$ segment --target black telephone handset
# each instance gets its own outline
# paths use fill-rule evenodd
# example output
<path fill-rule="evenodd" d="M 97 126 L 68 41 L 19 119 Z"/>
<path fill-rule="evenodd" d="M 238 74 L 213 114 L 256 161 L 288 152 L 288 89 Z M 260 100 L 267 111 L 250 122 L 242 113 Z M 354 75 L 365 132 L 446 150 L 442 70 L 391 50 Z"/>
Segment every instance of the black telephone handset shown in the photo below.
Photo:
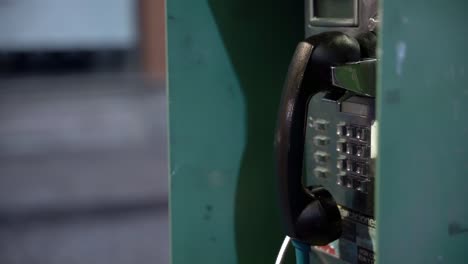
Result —
<path fill-rule="evenodd" d="M 277 130 L 275 138 L 275 145 L 281 212 L 287 235 L 293 239 L 312 245 L 325 245 L 339 238 L 341 234 L 341 216 L 337 205 L 331 194 L 323 187 L 309 189 L 304 186 L 303 182 L 305 130 L 308 103 L 312 96 L 323 91 L 332 91 L 341 89 L 332 85 L 331 67 L 351 62 L 355 62 L 361 60 L 361 48 L 357 40 L 341 32 L 327 32 L 310 37 L 298 45 L 288 71 L 279 110 Z"/>

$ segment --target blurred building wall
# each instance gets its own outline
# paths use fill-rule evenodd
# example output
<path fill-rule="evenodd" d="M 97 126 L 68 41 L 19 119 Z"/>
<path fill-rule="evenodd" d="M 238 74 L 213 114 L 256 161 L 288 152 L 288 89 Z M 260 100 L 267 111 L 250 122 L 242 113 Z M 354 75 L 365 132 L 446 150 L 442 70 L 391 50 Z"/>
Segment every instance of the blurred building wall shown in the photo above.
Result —
<path fill-rule="evenodd" d="M 110 48 L 127 49 L 133 47 L 137 40 L 137 5 L 135 0 L 24 0 L 20 1 L 0 1 L 0 51 L 48 50 L 79 49 L 91 49 Z"/>
<path fill-rule="evenodd" d="M 165 56 L 166 52 L 165 27 L 165 0 L 140 0 L 140 13 L 141 25 L 140 32 L 142 56 L 144 70 L 147 75 L 154 79 L 161 80 L 165 80 L 166 65 Z"/>
<path fill-rule="evenodd" d="M 138 263 L 169 263 L 167 142 L 166 99 L 164 86 L 165 72 L 165 50 L 164 1 L 158 0 L 0 0 L 0 257 L 0 264 L 45 263 L 52 264 L 65 263 L 88 264 L 113 263 L 117 264 Z"/>

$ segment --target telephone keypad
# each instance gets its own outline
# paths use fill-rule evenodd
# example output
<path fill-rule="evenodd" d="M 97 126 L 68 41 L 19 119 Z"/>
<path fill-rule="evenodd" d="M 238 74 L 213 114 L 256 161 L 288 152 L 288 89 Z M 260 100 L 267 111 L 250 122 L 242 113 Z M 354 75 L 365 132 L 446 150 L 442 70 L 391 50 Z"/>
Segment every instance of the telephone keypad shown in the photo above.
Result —
<path fill-rule="evenodd" d="M 361 126 L 339 122 L 337 125 L 336 162 L 336 167 L 339 172 L 336 183 L 346 188 L 352 189 L 366 194 L 368 190 L 368 182 L 369 170 L 368 159 L 370 155 L 370 145 L 365 141 L 368 137 L 368 133 L 369 129 Z M 317 150 L 314 154 L 314 159 L 317 165 L 326 165 L 330 159 L 330 155 L 326 152 Z M 314 137 L 314 141 L 315 145 L 325 147 L 330 143 L 330 138 L 322 135 L 327 133 L 323 130 L 321 134 Z M 328 177 L 329 171 L 321 167 L 317 167 L 314 171 L 315 177 L 324 179 Z M 329 122 L 318 118 L 315 124 L 322 123 L 330 124 Z M 313 125 L 317 129 L 318 125 Z"/>
<path fill-rule="evenodd" d="M 337 163 L 337 168 L 340 172 L 337 183 L 340 185 L 353 189 L 360 192 L 366 193 L 368 189 L 367 186 L 367 180 L 360 177 L 367 177 L 369 172 L 367 159 L 370 153 L 370 146 L 362 141 L 367 135 L 365 128 L 349 124 L 345 126 L 343 121 L 337 126 L 346 129 L 346 133 L 339 136 L 337 143 L 337 150 L 338 154 Z M 347 175 L 343 177 L 342 172 Z M 343 133 L 344 129 L 341 130 Z"/>
<path fill-rule="evenodd" d="M 371 127 L 375 118 L 373 110 L 375 100 L 371 98 L 361 97 L 356 101 L 368 110 L 366 116 L 359 115 L 352 112 L 344 112 L 339 100 L 331 101 L 325 97 L 327 93 L 319 93 L 312 98 L 309 103 L 309 109 L 307 118 L 306 137 L 307 146 L 305 150 L 306 155 L 305 166 L 308 186 L 322 186 L 331 192 L 339 204 L 367 215 L 373 215 L 374 206 L 372 196 L 374 189 L 374 161 L 370 158 L 371 142 Z"/>
<path fill-rule="evenodd" d="M 344 122 L 341 122 L 337 124 L 337 136 L 342 137 L 344 137 L 349 139 L 353 139 L 364 142 L 368 142 L 367 141 L 369 137 L 369 129 L 361 126 L 352 125 L 348 125 Z"/>

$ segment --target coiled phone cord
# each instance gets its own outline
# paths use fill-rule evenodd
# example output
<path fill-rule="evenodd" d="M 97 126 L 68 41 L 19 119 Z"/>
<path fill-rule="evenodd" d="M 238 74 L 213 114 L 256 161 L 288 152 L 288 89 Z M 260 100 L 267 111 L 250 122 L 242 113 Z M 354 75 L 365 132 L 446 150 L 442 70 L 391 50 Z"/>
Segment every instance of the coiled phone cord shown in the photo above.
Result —
<path fill-rule="evenodd" d="M 293 240 L 292 239 L 292 243 L 295 248 L 296 258 L 296 263 L 299 264 L 309 264 L 309 258 L 310 246 L 301 242 Z M 285 257 L 287 249 L 291 240 L 290 236 L 286 236 L 283 242 L 277 257 L 275 264 L 283 264 L 283 261 Z"/>

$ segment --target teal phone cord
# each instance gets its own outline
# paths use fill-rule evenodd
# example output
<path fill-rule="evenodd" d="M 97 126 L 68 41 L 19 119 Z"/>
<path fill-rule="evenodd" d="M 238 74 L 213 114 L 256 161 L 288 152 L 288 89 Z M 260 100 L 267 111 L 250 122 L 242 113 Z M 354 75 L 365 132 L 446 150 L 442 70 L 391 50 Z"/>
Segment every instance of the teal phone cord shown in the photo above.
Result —
<path fill-rule="evenodd" d="M 310 245 L 294 240 L 292 240 L 292 243 L 295 248 L 296 258 L 296 264 L 310 264 Z"/>

